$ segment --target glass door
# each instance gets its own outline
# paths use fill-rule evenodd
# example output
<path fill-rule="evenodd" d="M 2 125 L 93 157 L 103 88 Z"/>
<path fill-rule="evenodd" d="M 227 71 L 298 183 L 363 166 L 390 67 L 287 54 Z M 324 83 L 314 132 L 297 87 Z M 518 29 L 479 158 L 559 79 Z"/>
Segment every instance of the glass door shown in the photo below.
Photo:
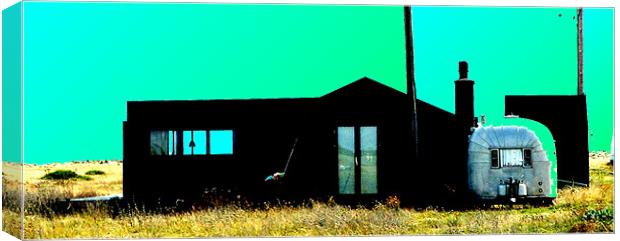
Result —
<path fill-rule="evenodd" d="M 339 182 L 339 194 L 355 194 L 355 171 L 356 167 L 355 146 L 355 134 L 354 127 L 338 127 L 337 136 L 338 134 L 338 160 L 339 172 L 338 176 Z"/>
<path fill-rule="evenodd" d="M 360 176 L 361 194 L 377 194 L 377 127 L 360 127 L 360 149 L 359 154 L 360 158 Z"/>
<path fill-rule="evenodd" d="M 339 190 L 340 194 L 378 194 L 377 181 L 377 126 L 351 126 L 349 127 L 337 127 L 338 149 L 338 168 Z"/>

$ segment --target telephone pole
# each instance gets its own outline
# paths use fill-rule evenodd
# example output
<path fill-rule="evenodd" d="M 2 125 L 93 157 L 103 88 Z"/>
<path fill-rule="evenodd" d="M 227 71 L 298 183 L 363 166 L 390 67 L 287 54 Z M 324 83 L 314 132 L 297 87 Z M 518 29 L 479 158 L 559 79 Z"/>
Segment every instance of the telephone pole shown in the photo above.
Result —
<path fill-rule="evenodd" d="M 411 117 L 411 130 L 413 149 L 413 155 L 416 161 L 418 161 L 418 147 L 419 141 L 418 136 L 417 103 L 416 90 L 414 72 L 414 52 L 412 26 L 412 11 L 411 6 L 404 6 L 405 37 L 406 65 L 407 94 L 407 96 L 410 102 L 411 114 L 410 119 Z"/>
<path fill-rule="evenodd" d="M 578 89 L 577 91 L 578 95 L 584 95 L 583 82 L 583 19 L 582 21 L 583 8 L 579 7 L 581 8 L 577 8 L 577 42 L 578 58 L 577 62 L 578 66 Z"/>

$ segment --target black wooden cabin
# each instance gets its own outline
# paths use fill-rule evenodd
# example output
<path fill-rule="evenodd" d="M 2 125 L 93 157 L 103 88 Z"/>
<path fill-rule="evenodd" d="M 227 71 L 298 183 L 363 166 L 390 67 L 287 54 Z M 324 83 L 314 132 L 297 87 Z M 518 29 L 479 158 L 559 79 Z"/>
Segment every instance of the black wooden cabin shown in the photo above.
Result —
<path fill-rule="evenodd" d="M 431 197 L 430 193 L 449 193 L 465 179 L 459 166 L 465 164 L 463 137 L 454 115 L 417 99 L 418 119 L 418 153 L 413 153 L 411 146 L 410 106 L 407 95 L 368 78 L 363 78 L 319 98 L 180 101 L 132 101 L 127 103 L 127 119 L 124 123 L 124 197 L 140 199 L 150 199 L 164 197 L 186 197 L 214 190 L 229 191 L 250 197 L 265 198 L 276 193 L 282 197 L 299 198 L 332 196 L 342 199 L 371 199 L 394 195 L 424 199 Z M 223 131 L 232 137 L 232 148 L 225 154 L 213 154 L 209 151 L 212 140 L 211 131 Z M 206 145 L 207 149 L 193 154 L 188 150 L 191 131 L 207 136 L 193 145 Z M 278 185 L 269 185 L 265 178 L 275 172 L 283 172 L 290 157 L 284 177 L 277 181 Z M 155 148 L 163 135 L 168 145 L 161 151 Z"/>

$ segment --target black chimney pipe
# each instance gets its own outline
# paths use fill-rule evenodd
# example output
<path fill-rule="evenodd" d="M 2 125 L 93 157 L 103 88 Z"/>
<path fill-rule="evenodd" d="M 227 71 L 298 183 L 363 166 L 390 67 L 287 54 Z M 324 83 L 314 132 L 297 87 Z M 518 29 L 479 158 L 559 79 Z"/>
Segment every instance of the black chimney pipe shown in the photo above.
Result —
<path fill-rule="evenodd" d="M 461 184 L 458 189 L 467 190 L 468 177 L 467 168 L 469 137 L 471 134 L 473 129 L 477 124 L 474 118 L 474 95 L 473 91 L 474 81 L 468 79 L 468 63 L 464 61 L 459 61 L 459 79 L 455 81 L 455 110 L 456 124 L 461 140 L 454 149 L 458 152 L 461 157 L 454 165 L 461 171 L 458 171 L 454 174 L 456 182 Z"/>
<path fill-rule="evenodd" d="M 477 125 L 477 124 L 474 118 L 474 93 L 473 91 L 474 81 L 468 79 L 468 63 L 465 61 L 459 61 L 459 79 L 455 81 L 455 113 L 457 121 L 467 130 L 469 130 Z"/>
<path fill-rule="evenodd" d="M 468 77 L 468 63 L 465 61 L 460 61 L 459 64 L 459 79 L 467 79 Z"/>

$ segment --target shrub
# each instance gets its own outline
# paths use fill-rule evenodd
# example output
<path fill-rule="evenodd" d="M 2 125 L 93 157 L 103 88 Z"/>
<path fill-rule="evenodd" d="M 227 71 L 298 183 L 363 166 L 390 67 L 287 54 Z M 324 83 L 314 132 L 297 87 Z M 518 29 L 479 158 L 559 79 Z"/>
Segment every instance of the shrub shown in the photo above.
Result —
<path fill-rule="evenodd" d="M 569 231 L 572 232 L 613 232 L 614 228 L 614 211 L 613 207 L 608 207 L 604 209 L 588 209 L 584 214 L 580 216 L 579 220 L 573 226 Z"/>
<path fill-rule="evenodd" d="M 610 224 L 613 222 L 614 216 L 614 209 L 612 208 L 605 208 L 607 209 L 595 210 L 590 210 L 586 211 L 584 215 L 583 214 L 582 219 L 586 221 L 597 222 L 601 222 L 605 224 Z"/>
<path fill-rule="evenodd" d="M 46 180 L 69 180 L 73 179 L 86 180 L 91 180 L 91 178 L 89 177 L 79 175 L 73 171 L 69 170 L 56 170 L 56 171 L 49 173 L 45 174 L 41 179 Z"/>
<path fill-rule="evenodd" d="M 85 175 L 105 175 L 105 172 L 100 170 L 90 170 L 86 172 Z"/>

